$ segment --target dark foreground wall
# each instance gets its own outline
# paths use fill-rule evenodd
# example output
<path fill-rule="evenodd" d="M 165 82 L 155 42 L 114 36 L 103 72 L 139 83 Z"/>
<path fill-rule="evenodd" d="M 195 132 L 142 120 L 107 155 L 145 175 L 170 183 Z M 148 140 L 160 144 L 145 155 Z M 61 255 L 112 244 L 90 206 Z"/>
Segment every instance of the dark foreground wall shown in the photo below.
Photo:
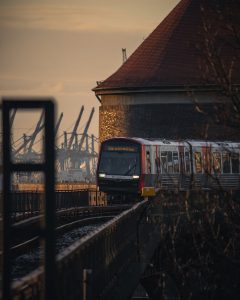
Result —
<path fill-rule="evenodd" d="M 120 105 L 105 105 L 100 107 L 99 120 L 99 134 L 101 142 L 107 138 L 119 136 L 140 137 L 175 139 L 203 139 L 226 140 L 240 140 L 240 131 L 236 128 L 228 127 L 223 124 L 216 122 L 216 115 L 212 104 L 206 104 L 201 107 L 204 112 L 199 112 L 193 104 L 184 104 L 162 104 Z"/>

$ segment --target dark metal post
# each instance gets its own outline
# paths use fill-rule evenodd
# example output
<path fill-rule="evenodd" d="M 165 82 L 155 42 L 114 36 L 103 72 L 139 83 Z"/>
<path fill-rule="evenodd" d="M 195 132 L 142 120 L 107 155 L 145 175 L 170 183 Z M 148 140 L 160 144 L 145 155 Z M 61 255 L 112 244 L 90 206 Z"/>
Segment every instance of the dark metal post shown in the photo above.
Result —
<path fill-rule="evenodd" d="M 95 198 L 96 196 L 96 206 L 98 206 L 98 190 L 96 186 Z"/>
<path fill-rule="evenodd" d="M 56 294 L 55 283 L 56 279 L 55 252 L 55 192 L 55 153 L 54 149 L 55 145 L 55 137 L 54 126 L 55 128 L 54 104 L 51 102 L 46 103 L 45 118 L 45 137 L 44 141 L 45 159 L 45 250 L 45 285 L 44 283 L 45 288 L 44 292 L 45 300 L 49 300 L 56 299 Z"/>
<path fill-rule="evenodd" d="M 44 290 L 44 300 L 56 299 L 56 286 L 55 282 L 56 278 L 55 253 L 55 175 L 55 153 L 54 148 L 55 144 L 54 139 L 54 122 L 55 118 L 54 111 L 54 103 L 50 100 L 37 99 L 32 101 L 28 100 L 10 100 L 7 99 L 3 101 L 3 176 L 3 209 L 2 213 L 3 221 L 3 254 L 2 258 L 3 262 L 3 278 L 2 299 L 7 300 L 11 300 L 11 258 L 10 254 L 11 240 L 11 216 L 12 210 L 11 175 L 12 173 L 21 171 L 26 172 L 43 172 L 45 175 L 45 219 L 44 226 L 42 230 L 42 236 L 45 241 L 44 245 L 45 263 Z M 10 139 L 11 135 L 10 130 L 10 110 L 15 108 L 28 109 L 44 109 L 45 113 L 45 140 L 44 144 L 45 158 L 45 163 L 15 163 L 11 161 L 11 144 Z"/>
<path fill-rule="evenodd" d="M 11 260 L 10 251 L 11 243 L 10 245 L 11 227 L 11 214 L 12 194 L 10 193 L 11 175 L 10 167 L 11 163 L 11 155 L 10 148 L 11 150 L 10 135 L 10 110 L 9 103 L 5 102 L 4 101 L 2 109 L 2 121 L 3 135 L 2 146 L 3 160 L 3 201 L 2 213 L 3 239 L 3 253 L 2 257 L 3 269 L 3 275 L 2 284 L 3 282 L 2 291 L 2 299 L 9 300 L 11 299 Z"/>
<path fill-rule="evenodd" d="M 83 300 L 91 300 L 92 298 L 92 283 L 91 285 L 92 270 L 90 269 L 83 269 Z"/>

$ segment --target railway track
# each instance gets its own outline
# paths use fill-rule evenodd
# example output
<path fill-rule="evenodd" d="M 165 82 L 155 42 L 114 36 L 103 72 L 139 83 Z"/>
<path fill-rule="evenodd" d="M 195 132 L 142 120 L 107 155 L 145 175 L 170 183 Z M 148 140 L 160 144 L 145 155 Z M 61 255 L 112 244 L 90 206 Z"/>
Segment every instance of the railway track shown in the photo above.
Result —
<path fill-rule="evenodd" d="M 85 207 L 73 208 L 65 210 L 59 211 L 56 214 L 56 236 L 60 235 L 77 227 L 86 226 L 90 224 L 96 224 L 108 220 L 114 216 L 127 209 L 131 206 L 128 205 L 114 205 L 116 206 L 96 207 Z M 13 224 L 13 239 L 12 243 L 13 245 L 11 249 L 13 257 L 20 255 L 28 251 L 30 251 L 39 244 L 39 242 L 41 235 L 41 228 L 40 224 L 43 217 L 43 215 L 39 215 Z"/>
<path fill-rule="evenodd" d="M 40 245 L 38 237 L 36 237 L 36 240 L 30 240 L 22 244 L 17 245 L 18 250 L 15 249 L 15 256 L 12 257 L 12 277 L 15 281 L 25 276 L 29 273 L 40 267 L 42 263 L 43 259 L 43 250 Z M 78 240 L 89 233 L 102 224 L 109 220 L 110 217 L 103 217 L 98 219 L 97 224 L 95 220 L 91 220 L 91 224 L 87 225 L 83 223 L 80 227 L 72 228 L 65 228 L 64 232 L 61 227 L 60 233 L 58 232 L 56 236 L 56 254 L 60 254 L 65 248 L 71 245 Z"/>
<path fill-rule="evenodd" d="M 56 252 L 59 253 L 80 238 L 86 235 L 97 227 L 106 222 L 123 211 L 130 207 L 130 205 L 114 205 L 116 206 L 100 207 L 86 207 L 69 209 L 65 211 L 59 212 L 57 214 L 56 241 Z M 15 223 L 14 226 L 14 238 L 13 245 L 11 249 L 13 272 L 13 279 L 17 280 L 39 267 L 42 257 L 41 244 L 41 232 L 39 227 L 41 216 L 38 216 L 31 219 Z"/>

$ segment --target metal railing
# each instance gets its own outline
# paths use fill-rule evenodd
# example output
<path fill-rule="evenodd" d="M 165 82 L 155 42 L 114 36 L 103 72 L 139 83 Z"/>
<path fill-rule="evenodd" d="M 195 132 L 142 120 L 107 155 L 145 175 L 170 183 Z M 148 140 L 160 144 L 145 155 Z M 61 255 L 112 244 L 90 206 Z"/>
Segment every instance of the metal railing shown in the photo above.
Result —
<path fill-rule="evenodd" d="M 149 262 L 160 239 L 158 225 L 147 222 L 147 216 L 146 212 L 148 207 L 149 201 L 145 200 L 137 204 L 130 209 L 124 212 L 99 228 L 95 231 L 84 237 L 68 248 L 57 257 L 57 280 L 58 284 L 57 299 L 105 299 L 126 299 L 130 296 L 137 285 L 141 275 Z M 40 279 L 43 275 L 40 269 L 22 279 L 20 283 L 14 283 L 13 296 L 26 295 L 29 299 L 38 299 L 41 292 Z M 22 299 L 27 299 L 23 296 Z"/>
<path fill-rule="evenodd" d="M 75 191 L 67 190 L 61 190 L 55 192 L 55 206 L 56 210 L 68 209 L 69 208 L 87 206 L 107 206 L 107 196 L 103 193 L 93 189 L 83 190 L 73 190 Z M 12 202 L 11 214 L 14 222 L 38 215 L 44 207 L 44 195 L 43 191 L 14 191 L 11 198 Z M 0 193 L 0 200 L 2 196 Z"/>

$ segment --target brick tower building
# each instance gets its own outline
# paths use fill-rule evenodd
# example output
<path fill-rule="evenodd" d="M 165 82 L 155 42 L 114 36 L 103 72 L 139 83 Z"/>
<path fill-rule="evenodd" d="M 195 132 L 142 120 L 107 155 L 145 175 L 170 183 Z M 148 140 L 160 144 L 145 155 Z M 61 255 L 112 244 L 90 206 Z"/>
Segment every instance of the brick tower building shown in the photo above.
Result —
<path fill-rule="evenodd" d="M 220 35 L 217 19 L 215 8 L 211 10 L 212 0 L 182 0 L 158 26 L 143 42 L 122 66 L 112 75 L 93 89 L 101 104 L 99 114 L 99 135 L 101 141 L 107 138 L 121 136 L 179 139 L 205 139 L 236 140 L 240 138 L 240 129 L 223 122 L 216 112 L 216 107 L 218 112 L 224 107 L 225 101 L 230 101 L 221 93 L 222 87 L 216 81 L 215 74 L 211 73 L 206 62 L 205 50 L 207 38 L 206 25 L 205 21 L 216 18 L 215 24 L 218 29 L 218 36 L 226 36 L 225 28 L 220 28 Z M 232 66 L 231 75 L 231 85 L 238 86 L 240 82 L 239 61 L 231 62 L 234 56 L 233 48 L 225 43 L 223 48 L 220 43 L 221 51 L 221 60 L 226 69 Z M 236 13 L 239 17 L 240 12 Z"/>

